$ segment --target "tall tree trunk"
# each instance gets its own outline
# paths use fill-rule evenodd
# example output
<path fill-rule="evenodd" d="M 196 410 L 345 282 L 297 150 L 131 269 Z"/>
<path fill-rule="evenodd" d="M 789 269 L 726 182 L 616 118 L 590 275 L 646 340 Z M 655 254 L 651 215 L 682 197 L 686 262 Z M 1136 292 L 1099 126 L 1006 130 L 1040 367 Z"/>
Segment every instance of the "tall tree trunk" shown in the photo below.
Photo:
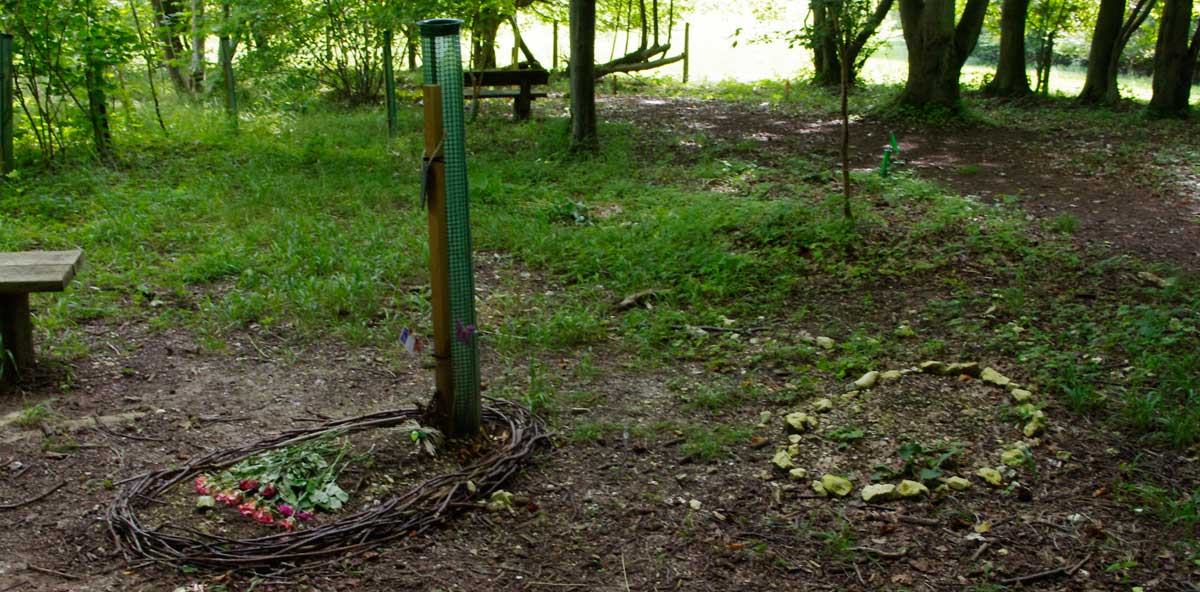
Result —
<path fill-rule="evenodd" d="M 474 25 L 471 30 L 472 60 L 474 68 L 479 69 L 497 68 L 496 44 L 499 28 L 504 19 L 496 10 L 489 8 L 483 10 L 477 17 Z"/>
<path fill-rule="evenodd" d="M 809 6 L 812 12 L 814 37 L 812 50 L 815 71 L 813 81 L 817 84 L 824 86 L 840 86 L 841 66 L 838 57 L 837 44 L 832 32 L 833 23 L 830 12 L 832 8 L 829 0 L 813 0 Z"/>
<path fill-rule="evenodd" d="M 1026 68 L 1025 38 L 1027 17 L 1030 0 L 1004 0 L 1001 10 L 1000 35 L 1000 55 L 995 76 L 983 89 L 987 95 L 1006 97 L 1018 97 L 1031 93 Z"/>
<path fill-rule="evenodd" d="M 1084 87 L 1078 98 L 1081 103 L 1090 104 L 1115 103 L 1120 99 L 1117 82 L 1120 61 L 1123 51 L 1131 37 L 1149 16 L 1157 0 L 1137 0 L 1126 18 L 1125 11 L 1126 0 L 1101 0 L 1099 11 L 1089 54 L 1088 69 Z"/>
<path fill-rule="evenodd" d="M 171 80 L 177 91 L 187 92 L 189 87 L 182 74 L 180 66 L 180 57 L 184 51 L 183 45 L 179 38 L 178 22 L 183 18 L 183 11 L 178 0 L 151 0 L 151 4 L 154 15 L 155 33 L 160 40 L 166 69 Z"/>
<path fill-rule="evenodd" d="M 830 34 L 834 17 L 841 4 L 840 0 L 813 0 L 810 5 L 813 16 L 813 30 L 815 38 L 812 49 L 814 57 L 814 82 L 820 85 L 833 87 L 840 85 L 843 70 L 839 53 L 844 48 L 850 62 L 845 70 L 848 74 L 851 86 L 855 83 L 859 72 L 859 58 L 870 39 L 891 10 L 895 0 L 879 0 L 873 13 L 856 36 L 847 47 L 840 48 L 838 41 Z"/>
<path fill-rule="evenodd" d="M 1157 116 L 1178 117 L 1186 116 L 1189 108 L 1190 91 L 1196 59 L 1196 40 L 1200 38 L 1200 26 L 1189 44 L 1193 0 L 1165 0 L 1159 28 L 1154 60 L 1153 93 L 1148 109 Z"/>
<path fill-rule="evenodd" d="M 898 100 L 899 105 L 918 108 L 937 107 L 957 112 L 960 108 L 959 79 L 963 65 L 977 43 L 989 0 L 968 0 L 959 23 L 955 25 L 955 0 L 900 0 L 901 21 L 908 52 L 909 71 L 905 88 Z"/>
<path fill-rule="evenodd" d="M 574 151 L 595 149 L 597 142 L 597 128 L 596 124 L 594 74 L 595 65 L 594 46 L 595 42 L 596 6 L 595 0 L 571 0 L 569 9 L 571 54 L 570 60 L 571 126 L 571 149 Z"/>
<path fill-rule="evenodd" d="M 1107 82 L 1109 78 L 1109 69 L 1114 62 L 1113 55 L 1117 39 L 1120 33 L 1125 7 L 1125 0 L 1101 0 L 1100 6 L 1089 52 L 1087 74 L 1084 86 L 1078 98 L 1081 103 L 1096 104 L 1106 102 Z"/>
<path fill-rule="evenodd" d="M 112 139 L 107 108 L 107 99 L 103 88 L 104 80 L 103 67 L 90 59 L 85 66 L 85 88 L 88 100 L 88 116 L 93 133 L 94 145 L 98 155 L 104 162 L 111 162 L 113 155 L 111 146 Z"/>
<path fill-rule="evenodd" d="M 1056 37 L 1056 32 L 1051 31 L 1042 38 L 1036 65 L 1037 82 L 1035 91 L 1046 97 L 1049 93 L 1049 78 L 1053 63 L 1054 46 Z"/>
<path fill-rule="evenodd" d="M 416 58 L 419 47 L 419 34 L 415 25 L 405 25 L 405 30 L 407 54 L 408 71 L 417 71 L 417 60 Z"/>
<path fill-rule="evenodd" d="M 191 21 L 191 53 L 189 70 L 191 89 L 195 92 L 199 91 L 205 78 L 206 54 L 206 41 L 207 37 L 204 25 L 205 0 L 192 0 Z"/>

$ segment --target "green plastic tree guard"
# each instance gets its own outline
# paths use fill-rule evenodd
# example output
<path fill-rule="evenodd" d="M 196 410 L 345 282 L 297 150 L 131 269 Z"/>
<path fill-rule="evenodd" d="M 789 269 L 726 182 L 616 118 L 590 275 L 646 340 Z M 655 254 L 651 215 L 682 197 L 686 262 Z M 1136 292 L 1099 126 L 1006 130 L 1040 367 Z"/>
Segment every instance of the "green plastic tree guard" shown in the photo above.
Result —
<path fill-rule="evenodd" d="M 9 34 L 0 34 L 0 174 L 6 174 L 14 169 L 15 165 L 13 138 L 14 129 L 13 92 L 14 71 L 13 66 L 13 37 Z"/>
<path fill-rule="evenodd" d="M 424 84 L 440 86 L 443 130 L 442 151 L 444 155 L 447 250 L 451 328 L 454 334 L 451 346 L 451 362 L 453 378 L 453 392 L 448 426 L 452 436 L 470 435 L 478 431 L 481 417 L 479 361 L 476 326 L 475 293 L 469 215 L 469 207 L 460 34 L 461 19 L 432 19 L 418 23 L 422 37 Z"/>

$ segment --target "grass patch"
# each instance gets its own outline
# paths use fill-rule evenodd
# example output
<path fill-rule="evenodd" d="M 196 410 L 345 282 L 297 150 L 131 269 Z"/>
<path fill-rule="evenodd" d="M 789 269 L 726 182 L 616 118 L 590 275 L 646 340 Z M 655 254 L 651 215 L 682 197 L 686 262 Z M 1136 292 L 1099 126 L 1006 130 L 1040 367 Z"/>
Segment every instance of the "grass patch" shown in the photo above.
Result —
<path fill-rule="evenodd" d="M 501 254 L 545 277 L 554 287 L 510 282 L 481 297 L 490 314 L 480 337 L 509 367 L 540 356 L 581 353 L 604 344 L 636 357 L 643 368 L 695 359 L 714 374 L 731 374 L 748 367 L 795 375 L 771 397 L 784 402 L 898 359 L 971 355 L 1016 358 L 1043 387 L 1078 412 L 1097 414 L 1151 441 L 1185 448 L 1200 440 L 1199 288 L 1192 279 L 1156 289 L 1117 280 L 1146 267 L 1129 259 L 1097 260 L 1079 255 L 1065 240 L 1079 220 L 1064 216 L 1050 223 L 1056 237 L 1038 237 L 1015 204 L 988 204 L 954 195 L 905 173 L 855 175 L 857 227 L 848 230 L 826 182 L 829 164 L 818 157 L 771 159 L 760 142 L 732 141 L 612 123 L 601 125 L 601 151 L 590 158 L 569 154 L 566 119 L 552 116 L 522 124 L 484 115 L 468 126 L 473 234 L 478 251 Z M 380 113 L 314 104 L 253 105 L 235 135 L 212 105 L 168 101 L 165 109 L 172 136 L 120 128 L 123 161 L 113 168 L 75 160 L 50 171 L 26 168 L 0 192 L 0 250 L 84 247 L 90 264 L 80 279 L 89 289 L 72 289 L 42 304 L 37 327 L 53 356 L 70 359 L 89 353 L 77 327 L 82 322 L 144 320 L 153 327 L 189 326 L 208 352 L 224 352 L 241 329 L 265 330 L 297 345 L 320 338 L 395 350 L 402 327 L 428 330 L 425 216 L 417 204 L 422 115 L 414 105 L 400 109 L 400 133 L 389 138 Z M 751 335 L 689 333 L 686 327 L 726 323 L 786 334 L 798 325 L 825 324 L 839 345 L 833 353 L 782 340 L 751 346 Z M 1099 129 L 1129 124 L 1127 115 L 1081 111 L 1022 116 L 983 101 L 972 106 L 994 123 L 1034 128 L 1066 119 Z M 645 92 L 756 102 L 783 98 L 783 85 L 722 83 L 697 89 L 643 82 Z M 753 386 L 689 392 L 688 405 L 696 411 L 723 413 L 760 397 Z M 557 387 L 538 365 L 512 394 L 536 409 L 552 409 Z M 794 84 L 783 111 L 827 113 L 835 98 L 825 90 Z M 651 306 L 614 314 L 610 303 L 626 294 L 661 289 Z M 852 95 L 855 110 L 883 104 L 895 89 L 870 85 Z M 595 361 L 585 356 L 574 368 L 581 381 L 599 378 Z M 691 437 L 696 452 L 721 454 L 703 441 L 733 436 Z M 1191 163 L 1186 148 L 1158 155 L 1171 163 Z M 685 143 L 701 145 L 694 153 L 676 150 Z"/>

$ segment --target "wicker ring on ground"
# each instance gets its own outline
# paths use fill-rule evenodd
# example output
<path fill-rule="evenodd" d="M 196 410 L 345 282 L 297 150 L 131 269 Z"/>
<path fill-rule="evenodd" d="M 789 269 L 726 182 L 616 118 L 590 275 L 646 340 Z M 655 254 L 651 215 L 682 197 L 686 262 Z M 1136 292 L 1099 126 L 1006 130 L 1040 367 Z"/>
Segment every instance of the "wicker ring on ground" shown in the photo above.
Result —
<path fill-rule="evenodd" d="M 526 408 L 510 402 L 490 398 L 482 413 L 482 421 L 509 433 L 502 446 L 456 472 L 439 475 L 369 508 L 321 526 L 248 539 L 231 539 L 171 524 L 149 529 L 139 521 L 138 510 L 157 502 L 155 498 L 172 487 L 203 472 L 223 469 L 262 451 L 297 444 L 332 432 L 353 433 L 371 429 L 392 427 L 422 419 L 422 409 L 396 409 L 331 422 L 309 428 L 289 430 L 277 436 L 239 448 L 213 452 L 176 468 L 151 471 L 128 479 L 107 512 L 108 528 L 127 560 L 222 569 L 242 569 L 265 573 L 284 567 L 291 569 L 316 567 L 377 546 L 388 541 L 424 532 L 445 518 L 450 510 L 473 506 L 472 500 L 491 494 L 523 467 L 537 448 L 550 442 L 543 422 Z M 474 484 L 474 491 L 469 491 L 468 482 Z"/>

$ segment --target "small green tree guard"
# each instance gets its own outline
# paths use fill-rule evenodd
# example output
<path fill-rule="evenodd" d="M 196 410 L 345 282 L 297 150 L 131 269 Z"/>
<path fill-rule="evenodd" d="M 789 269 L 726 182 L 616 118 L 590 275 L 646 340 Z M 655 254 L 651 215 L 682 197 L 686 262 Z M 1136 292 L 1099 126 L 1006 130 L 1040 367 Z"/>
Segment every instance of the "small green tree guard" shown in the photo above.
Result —
<path fill-rule="evenodd" d="M 446 228 L 447 234 L 445 259 L 448 265 L 450 328 L 453 333 L 450 350 L 453 379 L 452 397 L 440 392 L 434 404 L 446 405 L 443 430 L 451 436 L 474 435 L 479 429 L 481 416 L 480 375 L 476 329 L 475 296 L 469 214 L 460 33 L 462 21 L 455 19 L 431 19 L 419 23 L 422 39 L 424 84 L 428 87 L 437 85 L 441 100 L 441 111 L 444 134 L 439 143 L 444 162 Z"/>
<path fill-rule="evenodd" d="M 13 102 L 13 36 L 4 32 L 0 37 L 0 174 L 6 174 L 14 169 L 15 165 L 13 142 L 14 123 Z"/>
<path fill-rule="evenodd" d="M 387 119 L 389 134 L 394 134 L 397 129 L 397 106 L 395 92 L 395 84 L 392 49 L 393 43 L 393 33 L 391 29 L 384 30 L 383 62 Z"/>

